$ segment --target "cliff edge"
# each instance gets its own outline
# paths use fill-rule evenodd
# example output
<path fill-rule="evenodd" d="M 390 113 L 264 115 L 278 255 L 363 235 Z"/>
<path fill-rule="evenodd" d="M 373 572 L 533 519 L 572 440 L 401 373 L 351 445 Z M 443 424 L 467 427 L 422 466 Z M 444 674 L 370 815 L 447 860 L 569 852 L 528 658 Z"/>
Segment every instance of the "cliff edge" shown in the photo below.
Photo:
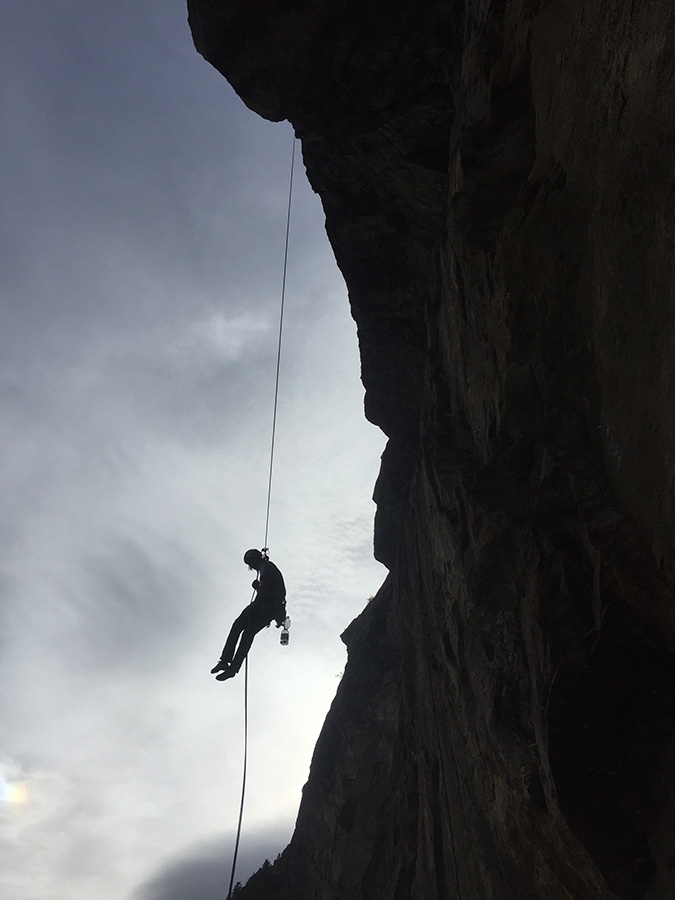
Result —
<path fill-rule="evenodd" d="M 346 282 L 359 337 L 367 416 L 389 436 L 376 489 L 375 554 L 391 572 L 381 590 L 345 633 L 349 663 L 317 745 L 292 841 L 277 863 L 252 877 L 240 900 L 582 900 L 675 898 L 675 12 L 671 0 L 470 0 L 466 2 L 395 0 L 188 0 L 189 18 L 197 50 L 222 73 L 251 108 L 271 120 L 289 119 L 302 143 L 306 174 L 323 201 L 327 232 Z"/>

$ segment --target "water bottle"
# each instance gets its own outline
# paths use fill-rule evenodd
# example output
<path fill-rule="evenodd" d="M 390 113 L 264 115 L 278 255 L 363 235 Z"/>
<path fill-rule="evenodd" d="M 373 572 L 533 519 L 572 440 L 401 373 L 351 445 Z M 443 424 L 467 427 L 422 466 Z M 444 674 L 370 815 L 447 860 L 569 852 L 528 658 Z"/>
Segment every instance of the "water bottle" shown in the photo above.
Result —
<path fill-rule="evenodd" d="M 289 632 L 291 621 L 288 616 L 283 623 L 282 630 L 280 638 L 280 644 L 283 646 L 287 646 L 289 642 Z"/>

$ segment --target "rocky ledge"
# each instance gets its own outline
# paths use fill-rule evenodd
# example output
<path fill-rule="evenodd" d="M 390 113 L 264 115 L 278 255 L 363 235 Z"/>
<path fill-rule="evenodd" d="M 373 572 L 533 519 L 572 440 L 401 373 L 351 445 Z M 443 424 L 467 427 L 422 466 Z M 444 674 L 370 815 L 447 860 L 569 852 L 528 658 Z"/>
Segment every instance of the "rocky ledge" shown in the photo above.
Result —
<path fill-rule="evenodd" d="M 324 204 L 327 231 L 346 282 L 359 335 L 367 415 L 389 438 L 376 488 L 375 553 L 391 572 L 382 590 L 346 632 L 348 667 L 316 748 L 293 839 L 277 863 L 250 879 L 241 900 L 534 900 L 675 897 L 675 302 L 675 9 L 670 0 L 477 0 L 416 3 L 411 0 L 189 0 L 189 18 L 197 49 L 218 68 L 252 109 L 269 119 L 290 119 L 302 144 L 308 178 Z"/>

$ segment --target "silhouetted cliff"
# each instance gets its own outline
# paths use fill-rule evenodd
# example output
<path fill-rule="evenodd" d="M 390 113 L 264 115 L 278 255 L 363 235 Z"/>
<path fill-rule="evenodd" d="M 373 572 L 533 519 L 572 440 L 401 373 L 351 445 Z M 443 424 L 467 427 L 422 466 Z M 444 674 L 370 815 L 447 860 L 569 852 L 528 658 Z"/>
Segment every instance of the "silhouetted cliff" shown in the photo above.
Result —
<path fill-rule="evenodd" d="M 293 839 L 279 861 L 243 889 L 240 900 L 568 900 L 675 897 L 675 543 L 675 11 L 671 0 L 476 0 L 469 2 L 394 0 L 189 0 L 190 21 L 197 49 L 224 74 L 250 107 L 270 119 L 289 118 L 300 137 L 309 180 L 324 202 L 327 231 L 345 279 L 359 334 L 367 416 L 389 435 L 378 483 L 375 552 L 391 572 L 379 594 L 344 634 L 350 660 L 315 751 Z"/>

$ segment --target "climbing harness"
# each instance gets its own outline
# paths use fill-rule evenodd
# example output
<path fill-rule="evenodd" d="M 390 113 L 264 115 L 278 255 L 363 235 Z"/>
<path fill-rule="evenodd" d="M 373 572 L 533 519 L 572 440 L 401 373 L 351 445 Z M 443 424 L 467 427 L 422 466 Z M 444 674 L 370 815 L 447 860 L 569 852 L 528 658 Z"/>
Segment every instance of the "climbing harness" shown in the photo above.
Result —
<path fill-rule="evenodd" d="M 285 242 L 281 296 L 275 382 L 272 429 L 266 510 L 264 547 L 261 552 L 265 559 L 269 559 L 267 546 L 268 538 L 276 430 L 282 341 L 289 240 L 291 209 L 296 141 L 294 134 L 290 170 L 286 225 Z M 244 662 L 244 751 L 242 784 L 239 814 L 227 900 L 231 900 L 241 833 L 246 785 L 248 737 L 248 654 Z M 281 636 L 281 645 L 288 645 L 288 630 L 291 621 L 286 617 Z M 255 590 L 251 600 L 255 595 Z"/>

